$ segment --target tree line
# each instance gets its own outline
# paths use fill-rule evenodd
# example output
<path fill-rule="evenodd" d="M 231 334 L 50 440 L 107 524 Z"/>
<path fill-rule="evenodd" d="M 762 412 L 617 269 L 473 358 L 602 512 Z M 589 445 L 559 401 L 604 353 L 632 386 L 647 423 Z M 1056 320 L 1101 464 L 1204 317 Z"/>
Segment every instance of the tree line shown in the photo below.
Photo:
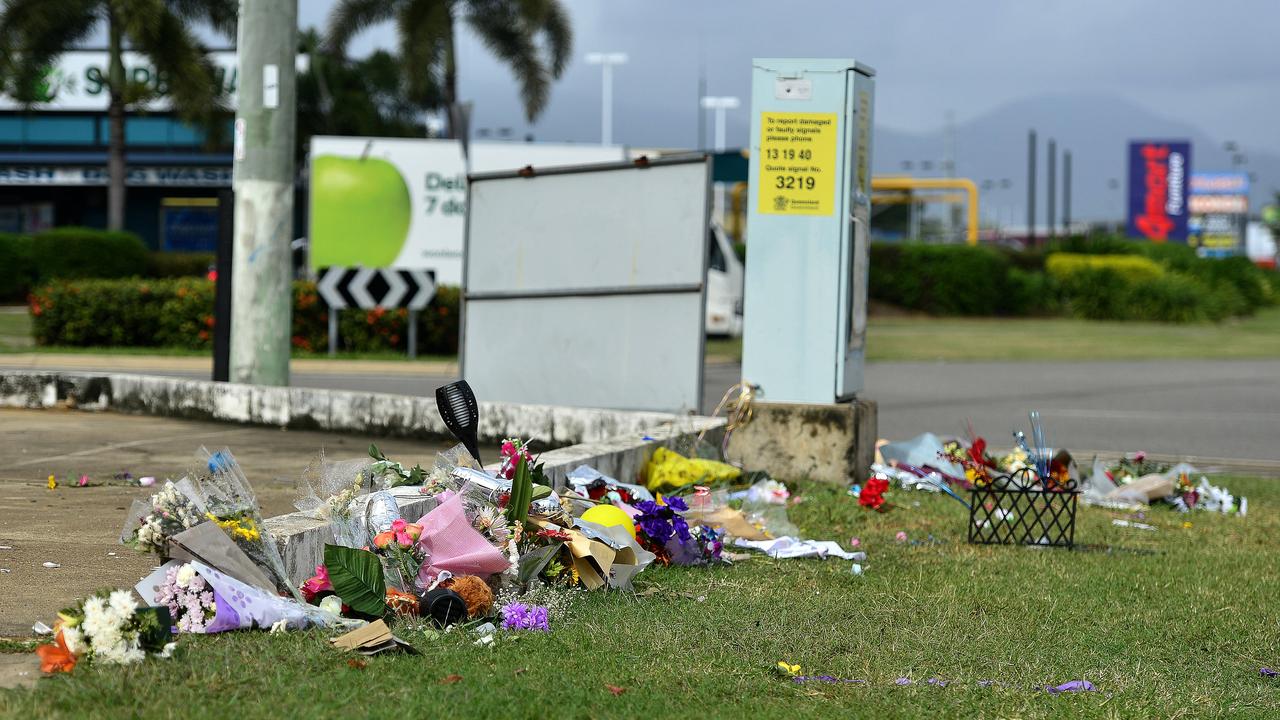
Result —
<path fill-rule="evenodd" d="M 465 112 L 458 96 L 457 36 L 466 28 L 511 71 L 529 121 L 535 120 L 548 104 L 552 82 L 563 74 L 573 46 L 569 15 L 559 0 L 338 0 L 323 30 L 307 29 L 298 34 L 299 52 L 309 55 L 309 67 L 297 79 L 298 154 L 300 160 L 312 134 L 424 136 L 427 113 L 443 113 L 448 137 L 462 133 Z M 202 35 L 235 42 L 238 0 L 4 0 L 0 5 L 0 90 L 35 109 L 44 95 L 49 71 L 63 54 L 105 34 L 108 58 L 104 83 L 108 96 L 108 228 L 122 229 L 125 215 L 125 116 L 156 98 L 157 87 L 127 76 L 122 55 L 128 50 L 145 56 L 166 79 L 165 88 L 178 118 L 204 129 L 210 145 L 224 144 L 229 110 Z M 378 50 L 363 58 L 349 58 L 347 50 L 353 40 L 371 27 L 393 22 L 397 39 L 396 51 Z"/>

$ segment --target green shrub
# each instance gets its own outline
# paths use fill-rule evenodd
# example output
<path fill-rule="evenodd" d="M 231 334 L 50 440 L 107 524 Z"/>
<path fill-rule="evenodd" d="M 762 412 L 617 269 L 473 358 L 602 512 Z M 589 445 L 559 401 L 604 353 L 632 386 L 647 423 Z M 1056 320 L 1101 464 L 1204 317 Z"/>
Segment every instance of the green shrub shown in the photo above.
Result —
<path fill-rule="evenodd" d="M 109 231 L 77 227 L 64 227 L 38 233 L 33 239 L 33 260 L 38 281 L 56 278 L 116 278 L 145 275 L 148 267 L 148 253 L 142 241 L 134 234 L 121 231 Z"/>
<path fill-rule="evenodd" d="M 146 276 L 157 278 L 204 277 L 215 263 L 215 255 L 211 253 L 195 252 L 151 252 L 149 255 Z"/>
<path fill-rule="evenodd" d="M 0 234 L 0 302 L 22 301 L 35 283 L 35 270 L 32 255 L 32 238 L 26 235 L 8 234 Z"/>
<path fill-rule="evenodd" d="M 1082 268 L 1065 276 L 1059 280 L 1062 305 L 1075 317 L 1094 320 L 1112 320 L 1125 319 L 1127 296 L 1131 283 L 1123 273 L 1112 267 L 1101 266 Z"/>
<path fill-rule="evenodd" d="M 1094 255 L 1058 252 L 1048 256 L 1044 267 L 1048 274 L 1063 283 L 1073 275 L 1086 270 L 1107 269 L 1119 274 L 1129 281 L 1147 280 L 1158 277 L 1164 273 L 1163 267 L 1152 259 L 1138 255 L 1128 255 L 1114 254 Z"/>
<path fill-rule="evenodd" d="M 1103 235 L 1092 235 L 1088 236 L 1073 236 L 1054 241 L 1046 248 L 1046 252 L 1051 253 L 1061 252 L 1066 253 L 1096 255 L 1112 255 L 1135 254 L 1141 253 L 1143 247 L 1152 244 L 1145 241 L 1137 241 L 1119 236 Z"/>
<path fill-rule="evenodd" d="M 1006 294 L 1005 305 L 1009 314 L 1046 316 L 1058 313 L 1060 308 L 1058 283 L 1054 278 L 1043 272 L 1029 271 L 1014 267 L 1009 269 L 1006 282 Z"/>
<path fill-rule="evenodd" d="M 40 287 L 31 294 L 30 303 L 35 340 L 39 345 L 163 347 L 211 349 L 214 326 L 214 283 L 204 278 L 136 279 L 118 280 L 58 280 Z M 406 351 L 408 312 L 404 310 L 370 310 L 346 309 L 339 316 L 340 350 L 361 352 Z M 439 287 L 432 302 L 419 314 L 418 353 L 447 355 L 457 353 L 459 325 L 459 290 L 453 287 Z M 327 348 L 328 312 L 321 302 L 313 282 L 294 282 L 291 344 L 299 350 L 321 352 Z"/>
<path fill-rule="evenodd" d="M 960 245 L 929 245 L 913 244 L 873 244 L 870 252 L 869 291 L 871 298 L 936 315 L 979 315 L 1018 314 L 1023 309 L 1010 307 L 1006 286 L 1010 263 L 1005 254 L 991 247 Z"/>
<path fill-rule="evenodd" d="M 1159 277 L 1138 279 L 1128 288 L 1127 299 L 1121 312 L 1115 319 L 1182 323 L 1206 320 L 1218 320 L 1226 316 L 1225 307 L 1215 301 L 1212 291 L 1193 277 L 1180 273 L 1169 273 Z"/>

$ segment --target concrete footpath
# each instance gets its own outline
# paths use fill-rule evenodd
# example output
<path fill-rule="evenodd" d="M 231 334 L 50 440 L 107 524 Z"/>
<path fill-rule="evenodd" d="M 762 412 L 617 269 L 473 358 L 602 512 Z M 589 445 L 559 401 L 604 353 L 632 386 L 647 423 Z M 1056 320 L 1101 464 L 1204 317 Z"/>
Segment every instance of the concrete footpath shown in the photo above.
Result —
<path fill-rule="evenodd" d="M 74 411 L 0 409 L 0 636 L 24 635 L 37 620 L 52 625 L 56 612 L 70 601 L 104 587 L 131 587 L 155 565 L 154 558 L 118 544 L 118 538 L 133 500 L 145 500 L 157 489 L 140 487 L 112 477 L 119 473 L 177 479 L 200 463 L 197 453 L 203 445 L 212 451 L 229 446 L 250 480 L 267 516 L 293 512 L 297 479 L 322 450 L 332 460 L 364 457 L 372 441 L 393 458 L 430 467 L 436 455 L 450 443 L 238 426 L 221 423 Z M 58 487 L 49 490 L 46 478 L 53 474 Z M 87 487 L 76 486 L 80 475 L 88 475 Z M 496 448 L 484 448 L 492 458 Z"/>

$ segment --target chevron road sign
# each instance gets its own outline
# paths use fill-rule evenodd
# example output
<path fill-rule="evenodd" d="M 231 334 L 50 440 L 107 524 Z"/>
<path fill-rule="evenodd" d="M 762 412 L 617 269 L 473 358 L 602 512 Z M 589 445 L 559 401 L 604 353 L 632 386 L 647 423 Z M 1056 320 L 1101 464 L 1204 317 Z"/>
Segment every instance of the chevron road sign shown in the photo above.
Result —
<path fill-rule="evenodd" d="M 363 309 L 384 308 L 406 308 L 412 311 L 419 311 L 426 307 L 435 294 L 435 271 L 429 270 L 383 269 L 331 267 L 322 270 L 318 288 L 319 294 L 328 307 L 341 309 L 351 307 Z"/>

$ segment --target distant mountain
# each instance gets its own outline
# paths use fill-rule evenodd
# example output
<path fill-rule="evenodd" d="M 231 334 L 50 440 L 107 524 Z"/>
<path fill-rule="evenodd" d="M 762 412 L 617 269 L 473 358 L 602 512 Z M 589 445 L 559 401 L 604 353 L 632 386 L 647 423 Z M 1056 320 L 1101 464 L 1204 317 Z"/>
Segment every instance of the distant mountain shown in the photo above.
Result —
<path fill-rule="evenodd" d="M 1073 156 L 1072 220 L 1121 220 L 1125 211 L 1127 143 L 1132 139 L 1188 139 L 1192 141 L 1192 171 L 1231 170 L 1230 154 L 1223 150 L 1223 140 L 1192 126 L 1151 112 L 1123 98 L 1106 95 L 1046 95 L 1014 102 L 955 126 L 955 175 L 973 179 L 981 185 L 983 180 L 996 180 L 996 189 L 982 194 L 983 219 L 998 216 L 1002 222 L 1025 225 L 1026 211 L 1027 131 L 1034 128 L 1038 135 L 1037 174 L 1037 224 L 1046 222 L 1047 140 L 1056 139 L 1058 148 L 1058 217 L 1061 222 L 1062 152 L 1070 148 Z M 919 135 L 877 126 L 873 157 L 874 170 L 882 174 L 940 175 L 945 145 L 945 129 Z M 1280 156 L 1243 148 L 1248 161 L 1243 169 L 1257 175 L 1252 187 L 1251 208 L 1256 212 L 1263 204 L 1274 202 L 1274 192 L 1280 189 Z M 935 164 L 932 172 L 921 171 L 920 162 L 929 159 Z M 1013 187 L 999 190 L 999 181 L 1008 178 Z M 903 161 L 913 162 L 913 170 L 904 170 Z M 1112 178 L 1120 184 L 1115 189 L 1107 187 Z"/>

